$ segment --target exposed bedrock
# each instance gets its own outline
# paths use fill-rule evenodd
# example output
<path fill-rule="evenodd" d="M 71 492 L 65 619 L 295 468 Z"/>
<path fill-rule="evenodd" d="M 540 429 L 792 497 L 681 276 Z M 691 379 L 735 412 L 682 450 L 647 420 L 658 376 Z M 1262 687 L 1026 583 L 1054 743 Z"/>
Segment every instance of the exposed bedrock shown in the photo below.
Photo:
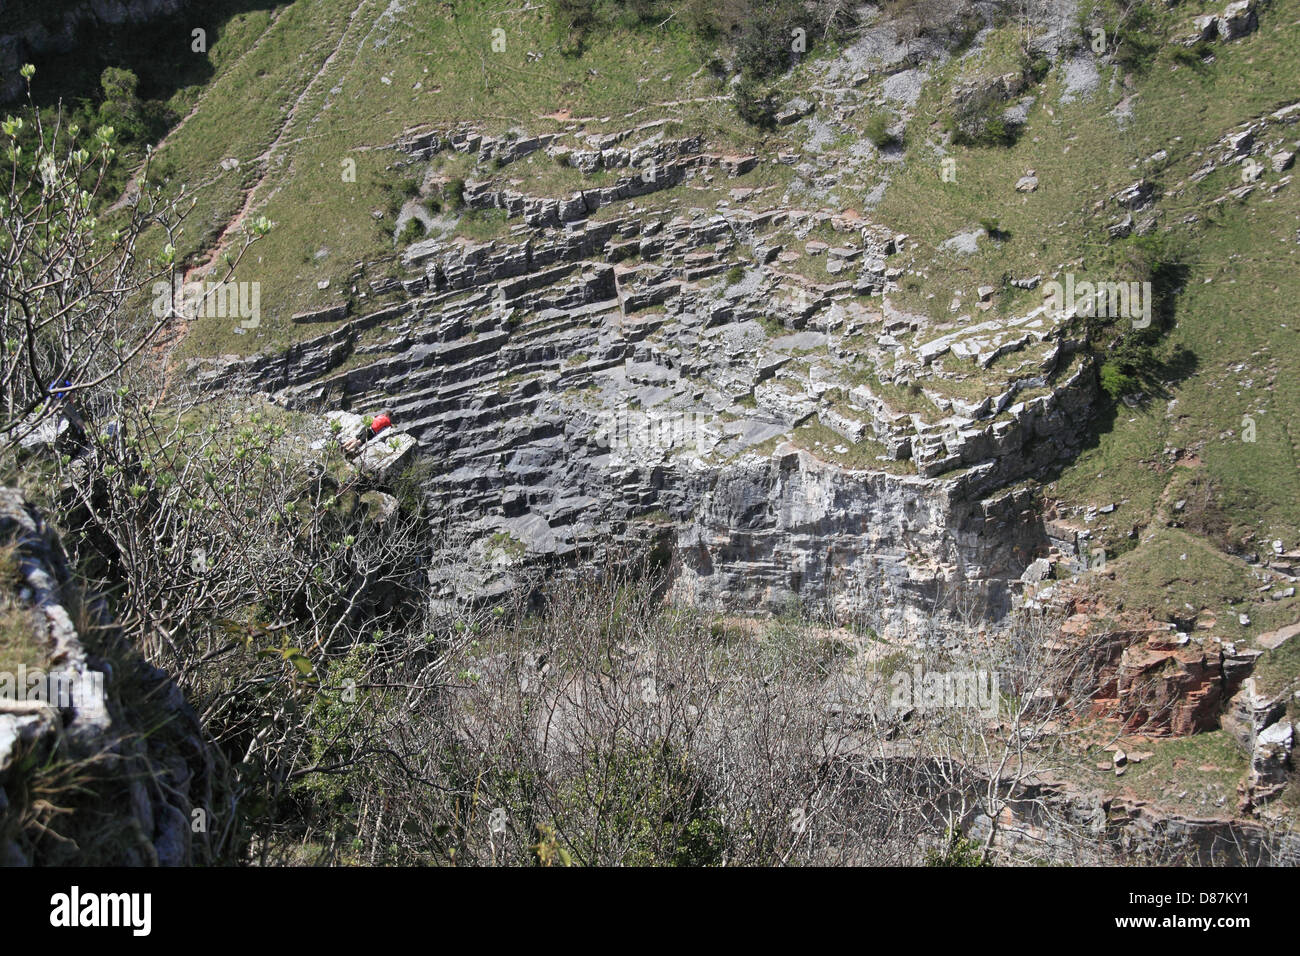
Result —
<path fill-rule="evenodd" d="M 389 303 L 337 325 L 346 308 L 293 317 L 295 322 L 328 321 L 336 327 L 278 354 L 203 363 L 192 370 L 201 387 L 270 391 L 289 406 L 310 410 L 390 408 L 397 429 L 418 439 L 431 508 L 481 542 L 461 558 L 478 569 L 446 584 L 451 589 L 498 590 L 513 561 L 580 557 L 596 546 L 672 536 L 680 593 L 706 606 L 749 611 L 778 608 L 798 599 L 898 634 L 957 601 L 996 621 L 1010 608 L 1010 591 L 1029 563 L 1051 548 L 1025 482 L 1076 452 L 1097 392 L 1083 325 L 1045 305 L 1012 317 L 937 321 L 897 310 L 889 300 L 899 273 L 887 261 L 907 238 L 860 219 L 753 203 L 753 197 L 715 210 L 677 207 L 674 200 L 643 208 L 626 196 L 675 189 L 696 176 L 741 176 L 755 158 L 704 155 L 700 139 L 636 141 L 630 135 L 600 138 L 580 163 L 630 174 L 610 187 L 545 201 L 509 194 L 488 183 L 466 183 L 470 203 L 506 209 L 509 230 L 498 240 L 429 237 L 403 250 L 404 276 L 371 281 L 367 295 Z M 570 149 L 546 138 L 505 143 L 462 132 L 405 140 L 412 163 L 446 147 L 511 161 L 530 151 Z M 790 268 L 810 256 L 823 265 L 820 282 Z"/>
<path fill-rule="evenodd" d="M 100 865 L 188 865 L 207 862 L 212 855 L 206 815 L 215 807 L 213 759 L 196 716 L 171 678 L 126 646 L 103 601 L 80 592 L 57 534 L 15 488 L 0 487 L 0 543 L 10 549 L 11 570 L 0 591 L 12 642 L 8 653 L 21 655 L 16 670 L 0 674 L 0 865 L 66 865 L 91 848 L 48 835 L 41 823 L 24 830 L 14 825 L 29 812 L 39 820 L 33 779 L 45 774 L 44 786 L 77 768 L 77 791 L 120 796 L 120 830 L 93 848 Z M 73 799 L 73 787 L 63 782 L 59 800 Z"/>
<path fill-rule="evenodd" d="M 879 473 L 853 473 L 817 461 L 813 456 L 784 445 L 770 458 L 721 469 L 698 483 L 697 506 L 677 537 L 682 568 L 678 591 L 701 605 L 731 610 L 778 606 L 798 600 L 832 608 L 838 616 L 866 623 L 888 633 L 924 635 L 924 622 L 932 612 L 954 610 L 958 602 L 996 620 L 1010 610 L 1011 586 L 1044 540 L 1031 492 L 1022 488 L 984 498 L 963 496 L 963 484 Z"/>

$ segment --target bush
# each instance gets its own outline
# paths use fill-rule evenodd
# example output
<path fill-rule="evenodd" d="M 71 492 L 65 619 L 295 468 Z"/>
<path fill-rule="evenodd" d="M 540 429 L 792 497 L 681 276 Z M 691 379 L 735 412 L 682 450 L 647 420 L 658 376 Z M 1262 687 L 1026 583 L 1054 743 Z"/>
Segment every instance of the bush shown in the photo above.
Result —
<path fill-rule="evenodd" d="M 797 29 L 805 30 L 805 43 L 812 44 L 814 24 L 798 0 L 753 0 L 736 42 L 736 65 L 746 78 L 767 79 L 781 74 L 796 62 L 799 53 L 793 49 L 793 32 Z"/>
<path fill-rule="evenodd" d="M 984 867 L 992 865 L 977 842 L 955 831 L 949 831 L 943 849 L 933 849 L 927 852 L 926 865 L 932 867 Z"/>
<path fill-rule="evenodd" d="M 1126 372 L 1120 362 L 1111 360 L 1102 364 L 1099 374 L 1099 379 L 1102 390 L 1113 400 L 1118 400 L 1122 395 L 1132 393 L 1138 386 L 1137 378 Z"/>
<path fill-rule="evenodd" d="M 990 87 L 976 93 L 955 107 L 946 120 L 947 127 L 951 130 L 953 143 L 957 145 L 990 147 L 1014 145 L 1021 129 L 1018 124 L 1008 122 L 1003 115 L 1006 108 L 1006 102 L 994 87 Z"/>
<path fill-rule="evenodd" d="M 454 211 L 463 209 L 465 205 L 464 192 L 465 184 L 464 180 L 458 178 L 450 181 L 443 186 L 441 191 L 446 208 Z"/>
<path fill-rule="evenodd" d="M 99 124 L 113 127 L 121 141 L 125 143 L 141 142 L 146 138 L 147 127 L 142 104 L 136 93 L 138 85 L 138 77 L 130 70 L 110 67 L 104 70 L 101 79 L 103 98 L 98 111 Z"/>
<path fill-rule="evenodd" d="M 756 81 L 747 78 L 742 80 L 735 86 L 733 96 L 738 115 L 746 122 L 762 129 L 774 129 L 776 109 L 775 96 L 773 92 L 760 86 Z"/>
<path fill-rule="evenodd" d="M 981 147 L 1010 146 L 1014 144 L 1019 134 L 1019 127 L 1009 123 L 1001 116 L 1001 103 L 996 111 L 964 111 L 950 119 L 950 127 L 953 132 L 953 143 L 960 146 Z"/>
<path fill-rule="evenodd" d="M 562 54 L 569 57 L 580 56 L 585 46 L 586 36 L 596 22 L 596 0 L 551 0 L 552 13 L 556 23 L 565 34 L 565 38 L 562 44 Z"/>
<path fill-rule="evenodd" d="M 412 216 L 406 223 L 401 232 L 398 238 L 398 244 L 404 246 L 423 238 L 426 233 L 423 223 L 416 217 Z"/>
<path fill-rule="evenodd" d="M 563 789 L 559 799 L 569 812 L 584 816 L 592 810 L 591 828 L 568 832 L 574 854 L 585 860 L 597 857 L 602 842 L 624 846 L 619 862 L 625 865 L 715 866 L 721 864 L 726 835 L 719 811 L 708 796 L 705 774 L 683 753 L 678 753 L 670 740 L 640 742 L 616 740 L 607 751 L 598 744 L 586 755 L 579 772 Z M 597 805 L 589 805 L 595 793 Z"/>
<path fill-rule="evenodd" d="M 865 128 L 865 136 L 880 150 L 896 144 L 898 140 L 889 130 L 889 123 L 888 118 L 885 114 L 879 113 L 872 116 L 868 121 Z"/>
<path fill-rule="evenodd" d="M 1152 323 L 1146 329 L 1129 330 L 1130 341 L 1149 346 L 1159 340 L 1172 325 L 1174 298 L 1183 285 L 1187 275 L 1186 254 L 1182 241 L 1175 239 L 1170 233 L 1155 232 L 1142 236 L 1134 235 L 1125 240 L 1123 250 L 1127 266 L 1134 272 L 1136 280 L 1151 283 L 1152 307 Z"/>

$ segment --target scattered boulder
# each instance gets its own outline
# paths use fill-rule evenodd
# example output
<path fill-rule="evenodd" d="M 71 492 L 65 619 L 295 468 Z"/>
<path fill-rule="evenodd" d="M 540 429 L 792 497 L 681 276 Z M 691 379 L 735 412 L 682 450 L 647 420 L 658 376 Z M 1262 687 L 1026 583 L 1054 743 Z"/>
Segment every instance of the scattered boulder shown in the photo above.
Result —
<path fill-rule="evenodd" d="M 1245 36 L 1258 28 L 1257 4 L 1255 0 L 1239 0 L 1228 5 L 1218 18 L 1216 24 L 1218 33 L 1224 40 L 1233 40 Z"/>
<path fill-rule="evenodd" d="M 1124 208 L 1135 210 L 1142 208 L 1153 198 L 1155 190 L 1154 184 L 1145 180 L 1140 180 L 1117 192 L 1111 197 L 1111 201 Z"/>
<path fill-rule="evenodd" d="M 382 480 L 409 460 L 416 446 L 416 439 L 409 435 L 400 433 L 389 435 L 385 432 L 369 441 L 363 448 L 357 462 L 359 470 L 377 480 Z"/>
<path fill-rule="evenodd" d="M 1028 565 L 1020 578 L 1023 583 L 1032 584 L 1045 580 L 1051 576 L 1053 569 L 1053 563 L 1045 558 L 1038 558 Z"/>

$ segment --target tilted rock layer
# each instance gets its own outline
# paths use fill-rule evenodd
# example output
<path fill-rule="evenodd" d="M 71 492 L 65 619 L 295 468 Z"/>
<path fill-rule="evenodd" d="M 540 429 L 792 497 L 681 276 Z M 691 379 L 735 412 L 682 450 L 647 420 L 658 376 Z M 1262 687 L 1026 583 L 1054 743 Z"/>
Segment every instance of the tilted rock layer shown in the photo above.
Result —
<path fill-rule="evenodd" d="M 636 199 L 695 179 L 737 176 L 760 160 L 704 153 L 700 137 L 672 140 L 643 128 L 569 147 L 549 136 L 500 142 L 466 130 L 412 134 L 396 147 L 413 165 L 444 149 L 475 152 L 499 165 L 544 148 L 572 163 L 619 172 L 614 184 L 559 199 L 532 197 L 485 182 L 466 182 L 464 196 L 470 207 L 501 209 L 515 226 L 495 242 L 433 237 L 407 247 L 401 259 L 410 277 L 373 281 L 370 292 L 400 299 L 273 356 L 207 363 L 195 370 L 203 386 L 269 390 L 295 408 L 390 408 L 398 429 L 415 437 L 433 470 L 426 487 L 437 514 L 463 517 L 483 540 L 509 535 L 529 556 L 574 557 L 598 541 L 619 540 L 637 520 L 653 517 L 675 527 L 681 592 L 707 607 L 758 610 L 799 600 L 862 616 L 894 634 L 961 595 L 995 619 L 1010 609 L 1010 585 L 1050 543 L 1018 483 L 1072 452 L 1091 411 L 1096 379 L 1071 316 L 1040 307 L 1019 318 L 972 323 L 967 315 L 941 328 L 889 305 L 896 273 L 886 261 L 907 238 L 855 218 L 785 208 L 763 209 L 747 188 L 719 210 L 637 206 Z M 784 268 L 801 254 L 825 258 L 825 283 Z M 802 241 L 817 228 L 837 242 Z M 346 309 L 330 309 L 322 320 L 336 321 Z"/>

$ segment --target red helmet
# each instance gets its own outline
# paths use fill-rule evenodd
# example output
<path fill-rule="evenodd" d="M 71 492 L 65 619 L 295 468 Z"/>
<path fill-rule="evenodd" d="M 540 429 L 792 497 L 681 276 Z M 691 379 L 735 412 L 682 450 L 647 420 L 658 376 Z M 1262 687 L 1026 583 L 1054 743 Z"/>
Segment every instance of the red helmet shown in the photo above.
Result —
<path fill-rule="evenodd" d="M 387 415 L 381 414 L 372 419 L 371 430 L 374 435 L 378 434 L 391 425 L 391 420 Z"/>

